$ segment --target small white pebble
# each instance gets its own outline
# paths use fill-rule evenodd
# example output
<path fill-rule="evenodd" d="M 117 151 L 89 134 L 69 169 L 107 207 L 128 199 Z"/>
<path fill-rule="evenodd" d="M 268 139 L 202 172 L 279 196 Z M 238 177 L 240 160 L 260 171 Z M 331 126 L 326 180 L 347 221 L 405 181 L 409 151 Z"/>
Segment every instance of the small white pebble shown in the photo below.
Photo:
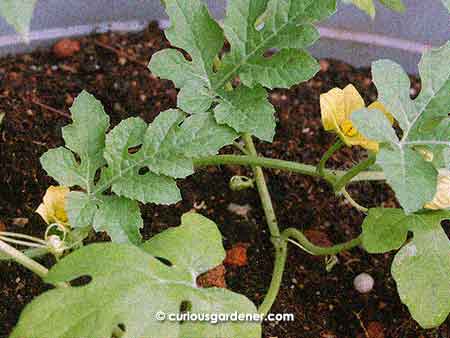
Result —
<path fill-rule="evenodd" d="M 241 205 L 236 204 L 234 203 L 230 203 L 227 209 L 231 212 L 239 216 L 243 217 L 247 217 L 248 214 L 252 208 L 251 208 L 249 204 Z"/>
<path fill-rule="evenodd" d="M 362 273 L 355 277 L 355 278 L 353 282 L 355 288 L 358 292 L 362 293 L 366 293 L 370 292 L 373 288 L 374 284 L 374 280 L 373 277 L 366 273 Z"/>

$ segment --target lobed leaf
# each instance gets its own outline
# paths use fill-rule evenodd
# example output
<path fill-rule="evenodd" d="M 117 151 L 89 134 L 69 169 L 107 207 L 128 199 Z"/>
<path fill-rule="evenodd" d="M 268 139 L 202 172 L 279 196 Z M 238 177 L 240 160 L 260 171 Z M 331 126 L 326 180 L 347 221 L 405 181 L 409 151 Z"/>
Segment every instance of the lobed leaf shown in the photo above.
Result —
<path fill-rule="evenodd" d="M 335 0 L 303 1 L 257 0 L 229 1 L 223 31 L 210 16 L 204 4 L 199 0 L 167 0 L 166 7 L 173 26 L 165 33 L 172 45 L 183 49 L 189 54 L 192 61 L 188 61 L 181 52 L 172 50 L 155 53 L 149 65 L 150 70 L 158 76 L 172 80 L 180 90 L 177 106 L 190 114 L 204 113 L 218 103 L 214 111 L 217 122 L 231 127 L 239 133 L 253 133 L 263 140 L 272 141 L 275 128 L 273 110 L 270 106 L 266 94 L 261 86 L 272 87 L 288 87 L 311 78 L 320 69 L 317 63 L 304 49 L 315 42 L 319 36 L 312 23 L 330 15 L 335 11 Z M 236 77 L 240 77 L 243 84 L 238 87 L 238 93 L 231 93 L 225 90 Z M 226 37 L 231 46 L 230 52 L 220 60 L 218 56 Z M 241 101 L 242 95 L 248 96 L 247 100 Z M 268 52 L 274 55 L 267 56 Z"/>
<path fill-rule="evenodd" d="M 63 259 L 51 269 L 46 279 L 48 283 L 68 282 L 81 276 L 90 276 L 92 280 L 89 284 L 77 287 L 60 288 L 49 291 L 34 299 L 23 311 L 18 324 L 12 333 L 12 337 L 86 337 L 99 338 L 112 336 L 114 330 L 120 325 L 125 328 L 124 337 L 179 337 L 218 338 L 227 337 L 254 338 L 261 337 L 261 327 L 259 323 L 245 322 L 229 322 L 217 324 L 157 321 L 155 315 L 159 311 L 166 313 L 179 313 L 183 304 L 188 303 L 192 313 L 256 313 L 256 307 L 245 297 L 225 289 L 210 288 L 205 290 L 196 286 L 196 277 L 214 267 L 224 259 L 225 252 L 221 242 L 221 235 L 215 224 L 202 216 L 190 213 L 183 216 L 181 226 L 162 233 L 143 245 L 143 250 L 134 246 L 114 244 L 93 244 L 76 251 Z M 164 265 L 159 259 L 169 260 L 172 266 Z"/>
<path fill-rule="evenodd" d="M 50 176 L 54 177 L 61 185 L 72 186 L 77 185 L 88 191 L 92 190 L 94 186 L 94 179 L 96 171 L 104 164 L 103 153 L 106 131 L 109 127 L 109 118 L 106 114 L 100 101 L 96 100 L 95 97 L 83 90 L 75 100 L 71 108 L 73 123 L 63 128 L 63 138 L 67 146 L 50 150 L 41 157 L 41 162 L 42 166 Z M 75 159 L 74 153 L 78 155 L 79 161 Z"/>
<path fill-rule="evenodd" d="M 143 226 L 143 219 L 142 219 L 138 203 L 127 198 L 114 196 L 105 196 L 99 203 L 99 208 L 94 217 L 92 222 L 93 226 L 96 231 L 107 231 L 113 242 L 120 243 L 131 243 L 136 245 L 140 244 L 142 239 L 139 231 Z"/>
<path fill-rule="evenodd" d="M 391 270 L 396 283 L 401 300 L 406 304 L 415 320 L 424 328 L 438 327 L 447 317 L 450 311 L 450 286 L 449 282 L 450 268 L 450 245 L 448 237 L 441 227 L 441 221 L 450 217 L 449 212 L 434 212 L 425 214 L 410 216 L 408 220 L 409 229 L 414 233 L 413 239 L 398 252 L 393 261 Z"/>
<path fill-rule="evenodd" d="M 62 185 L 70 187 L 76 186 L 84 190 L 71 192 L 68 197 L 66 209 L 68 213 L 69 222 L 75 229 L 93 225 L 97 231 L 107 231 L 115 242 L 139 243 L 140 239 L 139 228 L 143 225 L 136 200 L 145 203 L 172 204 L 177 202 L 182 198 L 175 180 L 193 174 L 193 158 L 216 154 L 219 149 L 233 142 L 237 135 L 230 127 L 218 125 L 211 113 L 198 113 L 189 117 L 178 110 L 169 110 L 162 113 L 148 126 L 141 118 L 127 118 L 106 134 L 109 124 L 109 119 L 99 101 L 86 92 L 82 92 L 76 99 L 71 109 L 74 122 L 63 129 L 63 137 L 66 142 L 66 146 L 50 150 L 41 157 L 41 162 L 45 170 Z M 119 197 L 102 195 L 110 188 Z M 128 207 L 130 215 L 125 214 Z"/>
<path fill-rule="evenodd" d="M 402 138 L 399 140 L 384 115 L 378 111 L 365 109 L 352 114 L 352 119 L 360 132 L 364 135 L 384 143 L 377 157 L 377 164 L 383 168 L 388 182 L 393 188 L 401 204 L 408 214 L 419 210 L 434 197 L 436 190 L 438 170 L 444 161 L 445 154 L 450 146 L 450 122 L 448 114 L 450 110 L 450 47 L 450 42 L 442 47 L 425 53 L 420 63 L 419 68 L 422 81 L 422 90 L 419 96 L 413 101 L 410 97 L 410 80 L 400 66 L 390 61 L 384 60 L 375 62 L 372 67 L 372 74 L 379 93 L 379 99 L 398 122 L 403 132 Z M 439 161 L 430 162 L 417 152 L 417 147 L 427 147 Z"/>

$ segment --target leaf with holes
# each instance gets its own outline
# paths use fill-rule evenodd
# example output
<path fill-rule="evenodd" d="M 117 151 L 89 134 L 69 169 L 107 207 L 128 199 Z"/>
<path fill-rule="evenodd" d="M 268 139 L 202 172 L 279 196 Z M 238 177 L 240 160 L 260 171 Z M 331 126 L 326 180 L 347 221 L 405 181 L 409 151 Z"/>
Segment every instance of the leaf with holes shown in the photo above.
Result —
<path fill-rule="evenodd" d="M 419 96 L 413 101 L 410 97 L 410 80 L 400 66 L 390 61 L 384 60 L 375 62 L 372 67 L 373 78 L 378 90 L 379 99 L 398 122 L 403 132 L 402 138 L 398 139 L 384 114 L 375 110 L 364 109 L 352 114 L 352 119 L 361 133 L 367 137 L 384 143 L 377 157 L 377 164 L 383 168 L 387 181 L 393 188 L 401 204 L 407 213 L 411 213 L 423 208 L 424 204 L 432 200 L 436 191 L 438 168 L 434 166 L 439 163 L 430 161 L 416 150 L 426 148 L 433 152 L 435 158 L 445 158 L 444 154 L 450 146 L 450 123 L 448 114 L 450 109 L 450 46 L 450 42 L 442 47 L 425 53 L 419 66 L 422 83 L 422 90 Z"/>
<path fill-rule="evenodd" d="M 233 142 L 237 135 L 230 127 L 218 125 L 211 113 L 199 113 L 188 117 L 180 110 L 170 110 L 163 112 L 148 126 L 141 118 L 127 118 L 106 134 L 109 124 L 109 119 L 99 101 L 86 92 L 82 92 L 76 99 L 71 109 L 74 122 L 63 129 L 63 137 L 66 142 L 65 146 L 47 151 L 40 159 L 45 170 L 62 185 L 70 187 L 79 187 L 84 191 L 72 191 L 68 196 L 66 206 L 70 225 L 75 228 L 93 226 L 96 231 L 106 231 L 115 242 L 139 243 L 140 237 L 139 228 L 143 225 L 136 200 L 145 203 L 172 204 L 178 202 L 182 197 L 174 179 L 187 177 L 193 173 L 193 158 L 216 154 L 220 148 Z M 110 188 L 119 197 L 102 195 Z M 127 209 L 130 213 L 127 218 Z"/>
<path fill-rule="evenodd" d="M 225 289 L 212 288 L 204 289 L 197 287 L 196 278 L 201 274 L 221 263 L 225 256 L 225 251 L 221 242 L 221 235 L 215 224 L 206 218 L 196 214 L 190 213 L 183 216 L 181 226 L 159 234 L 141 248 L 133 246 L 114 244 L 93 244 L 76 251 L 55 265 L 44 280 L 51 284 L 75 279 L 81 276 L 91 276 L 91 282 L 83 286 L 51 290 L 36 298 L 25 308 L 11 337 L 46 337 L 50 338 L 71 337 L 90 337 L 95 338 L 110 337 L 121 326 L 125 331 L 123 337 L 174 337 L 221 338 L 226 337 L 257 338 L 261 337 L 261 327 L 259 323 L 247 322 L 227 322 L 216 324 L 206 323 L 192 323 L 177 321 L 158 321 L 155 316 L 160 311 L 166 314 L 178 314 L 183 305 L 187 305 L 192 313 L 216 314 L 221 313 L 256 313 L 256 307 L 245 297 Z M 52 319 L 47 321 L 42 321 L 42 317 Z M 168 267 L 162 261 L 170 263 Z"/>
<path fill-rule="evenodd" d="M 180 90 L 177 106 L 190 114 L 203 113 L 219 103 L 214 111 L 216 120 L 233 128 L 240 133 L 250 133 L 266 141 L 272 141 L 275 128 L 274 110 L 268 101 L 267 94 L 263 88 L 288 87 L 309 79 L 316 74 L 319 69 L 318 63 L 304 50 L 318 39 L 319 34 L 312 24 L 334 13 L 336 4 L 335 0 L 303 1 L 255 0 L 229 1 L 223 31 L 200 0 L 165 0 L 168 15 L 172 21 L 172 25 L 165 33 L 171 44 L 186 51 L 192 61 L 188 61 L 181 52 L 170 49 L 159 52 L 154 55 L 149 65 L 150 70 L 158 76 L 172 80 Z M 219 54 L 225 38 L 230 42 L 231 50 L 220 61 Z M 230 83 L 239 76 L 243 84 L 237 88 L 238 93 L 230 93 Z M 236 99 L 247 95 L 247 100 Z"/>
<path fill-rule="evenodd" d="M 96 100 L 95 97 L 85 91 L 83 91 L 75 100 L 71 108 L 73 123 L 63 128 L 63 137 L 66 143 L 65 147 L 48 150 L 41 158 L 41 164 L 45 171 L 62 185 L 69 186 L 78 186 L 89 192 L 94 189 L 94 179 L 97 170 L 105 164 L 103 153 L 105 142 L 105 134 L 109 126 L 109 118 L 106 114 L 100 101 Z M 74 154 L 79 157 L 79 162 L 76 158 Z"/>
<path fill-rule="evenodd" d="M 144 203 L 152 202 L 162 204 L 176 203 L 181 197 L 174 178 L 183 178 L 193 173 L 193 158 L 214 154 L 222 147 L 233 142 L 237 136 L 231 128 L 218 125 L 210 113 L 197 114 L 186 118 L 185 114 L 178 110 L 169 110 L 161 113 L 148 127 L 140 118 L 131 118 L 123 121 L 107 135 L 106 143 L 105 156 L 108 166 L 103 181 L 112 183 L 112 191 L 119 195 L 138 200 Z M 129 153 L 129 149 L 140 147 L 135 153 Z"/>
<path fill-rule="evenodd" d="M 37 0 L 2 0 L 0 3 L 0 15 L 19 33 L 27 40 L 33 13 Z"/>
<path fill-rule="evenodd" d="M 398 291 L 401 299 L 408 307 L 414 319 L 424 328 L 438 327 L 447 317 L 450 311 L 450 284 L 449 280 L 450 270 L 450 241 L 440 225 L 441 220 L 450 218 L 450 212 L 431 212 L 430 213 L 411 216 L 408 220 L 408 227 L 414 234 L 413 239 L 398 252 L 392 264 L 392 274 L 397 284 Z"/>

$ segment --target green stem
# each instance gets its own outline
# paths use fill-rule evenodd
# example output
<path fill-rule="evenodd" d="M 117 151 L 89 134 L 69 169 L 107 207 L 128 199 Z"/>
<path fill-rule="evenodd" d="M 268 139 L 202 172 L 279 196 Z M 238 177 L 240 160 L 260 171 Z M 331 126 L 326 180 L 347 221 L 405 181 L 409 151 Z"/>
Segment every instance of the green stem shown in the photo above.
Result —
<path fill-rule="evenodd" d="M 279 292 L 286 263 L 287 255 L 287 241 L 280 241 L 279 245 L 275 245 L 276 250 L 275 255 L 274 267 L 271 282 L 267 293 L 262 303 L 259 307 L 258 312 L 265 314 L 269 313 L 271 308 L 273 305 Z"/>
<path fill-rule="evenodd" d="M 344 144 L 340 138 L 333 144 L 333 146 L 328 149 L 321 159 L 318 165 L 317 170 L 318 174 L 323 177 L 325 176 L 324 170 L 327 162 L 335 152 L 342 148 Z"/>
<path fill-rule="evenodd" d="M 321 256 L 334 255 L 343 251 L 348 250 L 357 246 L 362 243 L 362 237 L 361 235 L 354 239 L 344 243 L 335 245 L 330 247 L 324 247 L 318 246 L 310 242 L 307 238 L 302 232 L 297 229 L 293 228 L 289 228 L 284 230 L 281 236 L 283 240 L 287 241 L 290 238 L 296 240 L 300 246 L 310 253 L 314 255 Z"/>
<path fill-rule="evenodd" d="M 267 223 L 272 237 L 280 237 L 280 232 L 278 226 L 276 217 L 268 188 L 267 186 L 262 168 L 259 166 L 251 166 L 255 176 L 255 181 L 260 197 L 262 205 L 266 218 Z M 244 134 L 243 137 L 247 149 L 250 154 L 257 158 L 257 154 L 255 146 L 252 139 L 252 136 L 248 134 Z"/>
<path fill-rule="evenodd" d="M 320 177 L 315 166 L 293 162 L 281 160 L 255 156 L 252 154 L 251 156 L 227 155 L 221 155 L 204 157 L 194 160 L 194 165 L 198 167 L 214 165 L 245 165 L 285 170 L 309 176 Z M 327 170 L 326 175 L 330 176 L 334 175 L 334 172 Z"/>
<path fill-rule="evenodd" d="M 30 258 L 38 258 L 43 256 L 49 253 L 48 248 L 44 247 L 42 248 L 37 248 L 29 249 L 21 251 L 23 254 Z M 0 261 L 8 261 L 14 259 L 9 255 L 7 255 L 0 252 Z"/>
<path fill-rule="evenodd" d="M 4 253 L 9 256 L 18 263 L 35 273 L 43 279 L 48 273 L 48 269 L 43 266 L 37 262 L 33 260 L 27 256 L 22 252 L 18 250 L 4 242 L 5 241 L 0 240 L 0 251 Z"/>
<path fill-rule="evenodd" d="M 349 182 L 354 180 L 359 174 L 363 172 L 369 168 L 374 164 L 375 164 L 376 159 L 376 155 L 372 154 L 371 154 L 368 159 L 360 163 L 349 170 L 342 176 L 340 178 L 334 185 L 334 188 L 336 192 L 340 192 Z M 368 173 L 370 172 L 366 172 L 366 176 Z"/>
<path fill-rule="evenodd" d="M 201 167 L 215 165 L 245 165 L 284 170 L 314 177 L 320 177 L 315 166 L 289 161 L 262 157 L 252 156 L 228 155 L 218 155 L 214 156 L 210 156 L 194 159 L 194 165 L 197 167 Z M 361 181 L 384 180 L 385 177 L 383 172 L 368 171 L 359 173 L 351 179 L 352 182 Z M 340 179 L 346 175 L 346 171 L 324 169 L 324 179 L 333 184 L 336 178 Z"/>
<path fill-rule="evenodd" d="M 369 209 L 361 205 L 353 199 L 346 189 L 344 188 L 342 188 L 341 192 L 347 201 L 355 208 L 360 211 L 364 213 L 366 213 L 370 210 Z"/>
<path fill-rule="evenodd" d="M 253 166 L 252 168 L 255 177 L 255 181 L 261 201 L 271 236 L 275 249 L 275 256 L 274 267 L 271 282 L 267 294 L 259 308 L 259 313 L 268 314 L 275 301 L 280 289 L 287 256 L 287 244 L 279 240 L 280 232 L 276 216 L 262 168 L 258 166 Z M 242 137 L 246 145 L 246 148 L 250 154 L 257 158 L 257 152 L 251 135 L 245 133 Z"/>
<path fill-rule="evenodd" d="M 34 242 L 29 242 L 21 240 L 18 240 L 13 238 L 0 236 L 0 240 L 6 242 L 23 246 L 27 247 L 36 248 L 44 248 L 47 246 L 45 245 Z"/>

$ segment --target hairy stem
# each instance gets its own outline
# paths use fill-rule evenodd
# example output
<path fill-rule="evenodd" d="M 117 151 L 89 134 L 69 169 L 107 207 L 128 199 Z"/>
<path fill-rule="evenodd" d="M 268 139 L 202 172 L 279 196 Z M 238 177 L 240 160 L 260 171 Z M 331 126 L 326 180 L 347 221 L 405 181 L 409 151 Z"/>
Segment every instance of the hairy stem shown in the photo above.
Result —
<path fill-rule="evenodd" d="M 361 235 L 354 239 L 344 243 L 339 244 L 329 247 L 324 247 L 318 246 L 310 242 L 307 238 L 302 232 L 297 229 L 293 228 L 289 228 L 284 230 L 281 236 L 283 240 L 293 239 L 306 251 L 312 254 L 317 256 L 321 256 L 334 255 L 343 251 L 348 250 L 357 246 L 362 243 L 362 237 Z"/>

